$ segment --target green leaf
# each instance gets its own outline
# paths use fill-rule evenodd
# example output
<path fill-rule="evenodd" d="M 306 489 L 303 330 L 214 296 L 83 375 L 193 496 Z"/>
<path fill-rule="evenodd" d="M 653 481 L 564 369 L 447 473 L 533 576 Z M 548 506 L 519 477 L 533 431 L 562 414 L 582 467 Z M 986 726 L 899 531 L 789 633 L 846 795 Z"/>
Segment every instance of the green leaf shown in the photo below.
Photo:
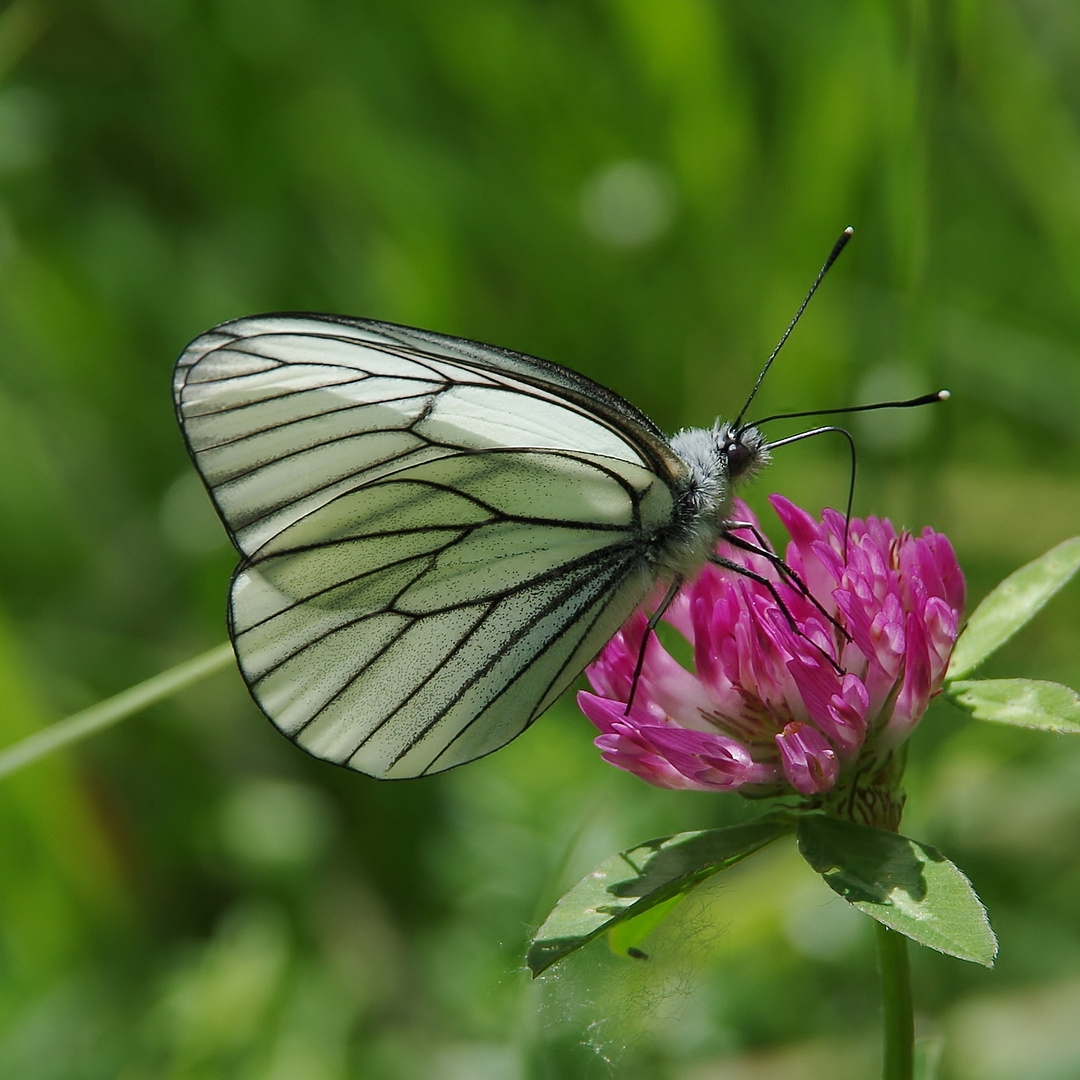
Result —
<path fill-rule="evenodd" d="M 657 905 L 678 897 L 703 880 L 737 863 L 791 830 L 789 824 L 772 820 L 725 828 L 684 833 L 648 842 L 610 857 L 563 896 L 533 938 L 526 960 L 534 976 L 618 923 L 640 916 Z"/>
<path fill-rule="evenodd" d="M 797 827 L 798 848 L 805 859 L 839 895 L 886 926 L 932 949 L 991 967 L 998 947 L 984 908 L 964 874 L 937 850 L 900 835 L 819 814 L 802 816 Z"/>
<path fill-rule="evenodd" d="M 977 719 L 1060 733 L 1080 733 L 1080 695 L 1069 687 L 1056 683 L 1024 679 L 958 681 L 949 685 L 946 692 L 947 696 Z"/>
<path fill-rule="evenodd" d="M 970 672 L 1026 624 L 1072 577 L 1080 567 L 1080 537 L 1075 537 L 1059 544 L 1032 562 L 1020 568 L 1001 582 L 978 606 L 957 642 L 946 677 L 947 681 L 961 678 Z"/>

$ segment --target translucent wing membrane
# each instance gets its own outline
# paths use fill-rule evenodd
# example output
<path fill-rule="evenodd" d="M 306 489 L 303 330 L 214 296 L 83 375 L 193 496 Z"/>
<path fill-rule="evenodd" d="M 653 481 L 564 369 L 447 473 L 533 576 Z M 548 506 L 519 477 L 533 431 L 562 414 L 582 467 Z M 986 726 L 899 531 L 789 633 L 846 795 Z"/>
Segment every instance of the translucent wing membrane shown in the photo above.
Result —
<path fill-rule="evenodd" d="M 240 666 L 257 702 L 280 729 L 311 753 L 382 778 L 441 771 L 503 746 L 544 711 L 625 620 L 653 585 L 652 553 L 675 512 L 675 482 L 682 467 L 651 423 L 615 395 L 562 368 L 491 347 L 385 324 L 307 316 L 263 316 L 227 324 L 193 342 L 176 366 L 175 401 L 192 455 L 244 560 L 234 577 L 229 621 Z"/>

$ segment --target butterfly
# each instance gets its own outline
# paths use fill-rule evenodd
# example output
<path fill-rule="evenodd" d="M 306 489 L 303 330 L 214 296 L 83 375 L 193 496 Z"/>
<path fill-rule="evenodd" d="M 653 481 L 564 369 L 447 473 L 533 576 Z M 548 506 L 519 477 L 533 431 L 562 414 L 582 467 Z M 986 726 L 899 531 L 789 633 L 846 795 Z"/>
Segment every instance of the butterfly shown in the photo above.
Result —
<path fill-rule="evenodd" d="M 766 547 L 749 543 L 732 517 L 734 490 L 768 463 L 770 449 L 831 427 L 767 443 L 759 428 L 741 422 L 767 370 L 852 230 L 842 234 L 734 422 L 682 431 L 670 439 L 638 408 L 598 383 L 560 365 L 499 347 L 380 321 L 319 314 L 271 313 L 226 322 L 195 339 L 180 356 L 173 375 L 176 412 L 192 459 L 241 558 L 229 592 L 228 625 L 241 673 L 258 706 L 287 737 L 312 755 L 378 778 L 405 778 L 440 772 L 491 753 L 519 735 L 553 703 L 646 598 L 662 587 L 657 614 L 708 560 L 753 578 L 755 573 L 716 554 L 721 539 L 772 559 L 781 573 L 792 574 Z M 828 411 L 917 405 L 948 396 L 943 392 L 914 400 Z"/>

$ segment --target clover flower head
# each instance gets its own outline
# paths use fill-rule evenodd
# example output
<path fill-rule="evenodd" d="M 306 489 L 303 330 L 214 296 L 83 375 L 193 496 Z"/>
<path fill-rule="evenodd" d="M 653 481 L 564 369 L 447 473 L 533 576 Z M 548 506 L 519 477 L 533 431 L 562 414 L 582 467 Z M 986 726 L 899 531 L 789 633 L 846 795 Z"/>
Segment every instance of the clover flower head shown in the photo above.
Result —
<path fill-rule="evenodd" d="M 662 617 L 692 646 L 694 671 L 681 666 L 653 633 L 635 686 L 633 677 L 647 629 L 647 614 L 639 609 L 586 671 L 593 691 L 578 694 L 580 707 L 601 733 L 596 742 L 606 760 L 660 787 L 698 790 L 740 790 L 745 794 L 795 793 L 815 797 L 836 789 L 871 760 L 882 762 L 908 737 L 942 684 L 960 624 L 965 592 L 964 579 L 947 537 L 926 528 L 920 536 L 897 531 L 886 518 L 851 519 L 827 509 L 820 521 L 776 494 L 770 503 L 791 537 L 781 565 L 723 543 L 718 552 L 772 585 L 709 564 L 681 589 Z M 753 544 L 760 533 L 750 509 L 737 501 L 736 518 L 753 526 L 740 534 Z"/>

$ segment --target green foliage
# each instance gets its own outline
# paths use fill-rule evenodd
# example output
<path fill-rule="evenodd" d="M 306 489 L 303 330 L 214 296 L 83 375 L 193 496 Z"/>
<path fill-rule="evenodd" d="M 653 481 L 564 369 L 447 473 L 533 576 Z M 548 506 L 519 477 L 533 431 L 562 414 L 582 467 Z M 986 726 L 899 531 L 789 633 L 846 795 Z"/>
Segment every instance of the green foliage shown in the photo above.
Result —
<path fill-rule="evenodd" d="M 991 591 L 974 612 L 956 645 L 947 676 L 950 681 L 960 679 L 967 675 L 1032 619 L 1053 596 L 1070 581 L 1080 567 L 1080 537 L 1074 537 L 1059 544 L 1043 555 L 1011 574 Z"/>
<path fill-rule="evenodd" d="M 990 967 L 998 949 L 984 908 L 964 874 L 934 848 L 897 834 L 817 813 L 799 816 L 795 830 L 801 855 L 838 895 L 881 923 L 931 949 Z M 640 945 L 670 912 L 677 901 L 702 882 L 754 854 L 792 829 L 790 822 L 766 818 L 752 824 L 676 835 L 643 844 L 608 858 L 563 896 L 539 929 L 529 949 L 527 963 L 535 977 L 606 930 L 614 935 L 622 928 L 634 928 L 620 935 L 618 948 L 639 959 L 647 956 Z"/>
<path fill-rule="evenodd" d="M 800 853 L 838 895 L 888 927 L 926 946 L 949 955 L 991 966 L 998 947 L 983 907 L 966 877 L 936 849 L 899 835 L 819 813 L 799 815 L 795 829 Z M 606 859 L 561 898 L 538 931 L 530 947 L 527 962 L 535 977 L 606 930 L 612 933 L 637 923 L 630 933 L 620 935 L 619 948 L 645 956 L 639 946 L 671 911 L 675 902 L 705 880 L 733 866 L 793 829 L 789 821 L 766 817 L 752 824 L 683 834 L 647 842 Z"/>
<path fill-rule="evenodd" d="M 978 599 L 1011 570 L 1080 530 L 1080 79 L 1080 20 L 1075 3 L 798 3 L 487 0 L 89 0 L 80 4 L 14 0 L 0 16 L 0 747 L 219 644 L 232 556 L 191 474 L 169 405 L 170 364 L 187 340 L 221 319 L 272 308 L 342 311 L 468 335 L 564 362 L 624 393 L 668 430 L 735 412 L 836 235 L 850 223 L 858 232 L 768 377 L 757 415 L 951 388 L 951 402 L 913 415 L 876 414 L 860 427 L 856 510 L 949 533 Z M 869 952 L 840 902 L 780 844 L 718 876 L 706 910 L 720 937 L 695 974 L 668 972 L 670 1001 L 629 1045 L 604 1043 L 587 997 L 572 1023 L 528 1020 L 563 966 L 533 985 L 521 964 L 528 937 L 558 896 L 606 856 L 646 837 L 741 825 L 748 811 L 730 799 L 650 790 L 599 763 L 588 724 L 567 705 L 494 757 L 433 781 L 381 786 L 307 759 L 269 728 L 230 671 L 0 784 L 0 1075 L 52 1078 L 349 1078 L 607 1076 L 677 1079 L 725 1069 L 840 1079 L 872 1075 L 878 1016 Z M 913 949 L 919 1009 L 947 1038 L 940 1080 L 1045 1079 L 1080 1072 L 1072 1029 L 1080 945 L 1080 740 L 1044 738 L 939 708 L 911 746 L 907 830 L 944 850 L 973 878 L 1004 943 L 994 974 Z M 980 668 L 979 675 L 1080 685 L 1076 582 Z M 757 509 L 774 489 L 813 509 L 844 502 L 845 448 L 817 438 L 783 451 L 749 496 Z M 569 960 L 610 964 L 613 979 L 655 979 L 663 958 L 652 935 L 646 964 L 594 943 Z"/>
<path fill-rule="evenodd" d="M 950 685 L 949 691 L 954 701 L 979 719 L 1060 733 L 1080 733 L 1080 695 L 1070 688 L 1055 683 L 1024 679 L 958 681 Z"/>
<path fill-rule="evenodd" d="M 1070 581 L 1080 567 L 1080 537 L 1065 541 L 1008 576 L 980 603 L 960 637 L 950 664 L 946 696 L 977 719 L 1058 733 L 1080 733 L 1080 696 L 1072 688 L 1052 682 L 1022 678 L 967 680 L 962 678 L 1030 621 L 1056 593 Z"/>
<path fill-rule="evenodd" d="M 791 829 L 788 824 L 765 821 L 747 825 L 681 834 L 644 843 L 610 857 L 564 895 L 537 932 L 529 949 L 526 963 L 536 976 L 565 956 L 588 943 L 605 930 L 613 930 L 619 924 L 642 918 L 650 911 L 677 898 L 711 876 L 743 860 Z"/>
<path fill-rule="evenodd" d="M 937 850 L 901 835 L 818 814 L 800 817 L 797 833 L 800 852 L 814 870 L 823 875 L 830 887 L 855 907 L 894 930 L 930 948 L 990 967 L 997 952 L 997 943 L 983 907 L 964 874 Z"/>

